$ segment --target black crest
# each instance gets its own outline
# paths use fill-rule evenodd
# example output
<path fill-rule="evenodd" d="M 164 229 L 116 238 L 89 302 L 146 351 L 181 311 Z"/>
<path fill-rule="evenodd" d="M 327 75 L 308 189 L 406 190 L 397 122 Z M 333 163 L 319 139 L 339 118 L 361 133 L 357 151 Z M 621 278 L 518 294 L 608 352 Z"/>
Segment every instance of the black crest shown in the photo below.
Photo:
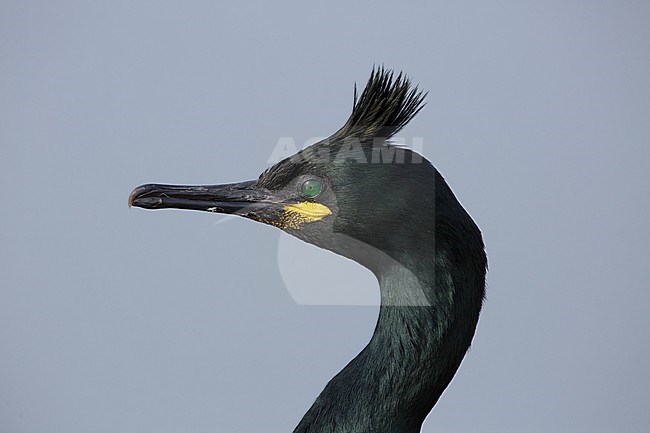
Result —
<path fill-rule="evenodd" d="M 330 138 L 336 140 L 350 138 L 354 138 L 362 141 L 371 140 L 376 137 L 388 139 L 398 132 L 424 107 L 426 94 L 411 85 L 410 80 L 401 72 L 395 78 L 392 70 L 386 70 L 382 67 L 373 70 L 369 79 L 360 97 L 357 99 L 357 90 L 355 86 L 353 110 L 345 125 Z"/>
<path fill-rule="evenodd" d="M 393 71 L 380 67 L 373 70 L 360 98 L 355 87 L 353 110 L 346 123 L 331 136 L 277 163 L 262 173 L 258 181 L 261 186 L 275 188 L 285 185 L 300 174 L 309 172 L 317 174 L 319 166 L 323 166 L 340 156 L 342 160 L 362 158 L 367 161 L 370 155 L 354 153 L 357 151 L 366 152 L 373 149 L 376 139 L 388 140 L 403 128 L 424 106 L 425 93 L 419 90 L 417 86 L 412 86 L 409 79 L 401 72 L 395 77 Z M 360 144 L 360 147 L 350 147 L 350 143 Z M 353 155 L 348 155 L 348 150 Z"/>

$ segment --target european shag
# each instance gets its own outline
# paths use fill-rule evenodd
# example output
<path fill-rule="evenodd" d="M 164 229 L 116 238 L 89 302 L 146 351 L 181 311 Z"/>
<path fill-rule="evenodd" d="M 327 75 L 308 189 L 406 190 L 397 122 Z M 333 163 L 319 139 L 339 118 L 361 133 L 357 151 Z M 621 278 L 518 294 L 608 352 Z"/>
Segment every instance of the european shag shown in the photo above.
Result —
<path fill-rule="evenodd" d="M 150 184 L 137 187 L 129 196 L 129 205 L 150 209 L 177 208 L 238 215 L 279 228 L 307 242 L 349 258 L 368 268 L 378 279 L 381 295 L 381 305 L 375 331 L 367 346 L 329 382 L 295 429 L 294 433 L 419 432 L 423 421 L 455 374 L 473 338 L 484 296 L 487 261 L 480 230 L 458 201 L 441 175 L 430 162 L 412 150 L 391 144 L 390 139 L 423 108 L 425 95 L 405 77 L 380 68 L 373 71 L 360 97 L 355 92 L 352 113 L 344 126 L 331 136 L 279 162 L 262 173 L 257 180 L 219 185 L 189 186 Z"/>

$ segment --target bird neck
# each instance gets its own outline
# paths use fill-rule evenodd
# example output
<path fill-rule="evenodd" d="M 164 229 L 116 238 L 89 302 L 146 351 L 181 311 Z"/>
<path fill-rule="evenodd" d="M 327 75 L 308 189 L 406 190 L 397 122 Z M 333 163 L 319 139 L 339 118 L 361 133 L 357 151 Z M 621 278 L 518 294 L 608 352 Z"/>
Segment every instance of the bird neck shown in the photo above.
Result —
<path fill-rule="evenodd" d="M 321 431 L 341 433 L 380 431 L 400 433 L 419 432 L 422 423 L 456 372 L 473 336 L 481 300 L 461 299 L 473 291 L 455 287 L 454 275 L 436 258 L 436 274 L 427 276 L 421 272 L 412 273 L 404 267 L 394 267 L 382 273 L 379 278 L 382 301 L 377 325 L 371 340 L 362 352 L 331 380 L 295 429 L 294 433 Z M 475 314 L 467 315 L 467 311 L 458 309 L 474 303 Z"/>

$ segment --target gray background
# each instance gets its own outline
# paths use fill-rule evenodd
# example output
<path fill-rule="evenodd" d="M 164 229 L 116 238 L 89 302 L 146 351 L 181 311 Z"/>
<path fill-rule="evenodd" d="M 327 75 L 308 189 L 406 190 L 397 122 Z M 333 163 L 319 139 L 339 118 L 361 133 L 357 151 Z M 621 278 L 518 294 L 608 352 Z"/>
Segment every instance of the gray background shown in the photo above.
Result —
<path fill-rule="evenodd" d="M 490 261 L 489 294 L 472 350 L 424 426 L 424 432 L 647 432 L 650 419 L 648 250 L 650 105 L 649 2 L 480 2 L 457 4 L 251 2 L 235 5 L 204 1 L 180 2 L 32 2 L 3 0 L 0 4 L 0 117 L 2 205 L 0 212 L 0 431 L 13 433 L 80 432 L 290 432 L 326 382 L 367 343 L 376 319 L 377 307 L 299 306 L 290 297 L 278 270 L 278 230 L 240 219 L 216 225 L 217 215 L 173 211 L 147 212 L 125 206 L 131 188 L 145 182 L 216 183 L 254 178 L 264 169 L 279 137 L 294 137 L 297 144 L 338 129 L 351 109 L 353 81 L 364 83 L 374 63 L 406 71 L 429 92 L 429 104 L 404 132 L 406 136 L 424 137 L 425 155 L 435 163 L 484 232 Z M 366 280 L 368 271 L 332 256 L 350 279 Z M 318 284 L 309 267 L 302 270 L 307 284 Z"/>

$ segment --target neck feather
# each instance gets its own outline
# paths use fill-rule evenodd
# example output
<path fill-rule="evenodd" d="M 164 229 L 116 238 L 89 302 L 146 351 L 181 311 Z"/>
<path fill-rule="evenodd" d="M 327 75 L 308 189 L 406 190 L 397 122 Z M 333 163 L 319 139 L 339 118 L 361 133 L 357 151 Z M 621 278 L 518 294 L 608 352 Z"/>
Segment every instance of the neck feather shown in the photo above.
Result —
<path fill-rule="evenodd" d="M 456 278 L 441 254 L 436 259 L 436 275 L 429 275 L 423 279 L 417 278 L 403 267 L 396 267 L 385 271 L 379 278 L 382 301 L 377 325 L 371 340 L 362 352 L 331 380 L 296 428 L 293 433 L 314 432 L 343 433 L 376 431 L 400 433 L 419 432 L 422 423 L 456 372 L 473 336 L 482 299 L 482 287 L 458 287 Z M 478 294 L 471 299 L 467 297 L 473 293 Z M 416 275 L 426 275 L 420 271 Z"/>

